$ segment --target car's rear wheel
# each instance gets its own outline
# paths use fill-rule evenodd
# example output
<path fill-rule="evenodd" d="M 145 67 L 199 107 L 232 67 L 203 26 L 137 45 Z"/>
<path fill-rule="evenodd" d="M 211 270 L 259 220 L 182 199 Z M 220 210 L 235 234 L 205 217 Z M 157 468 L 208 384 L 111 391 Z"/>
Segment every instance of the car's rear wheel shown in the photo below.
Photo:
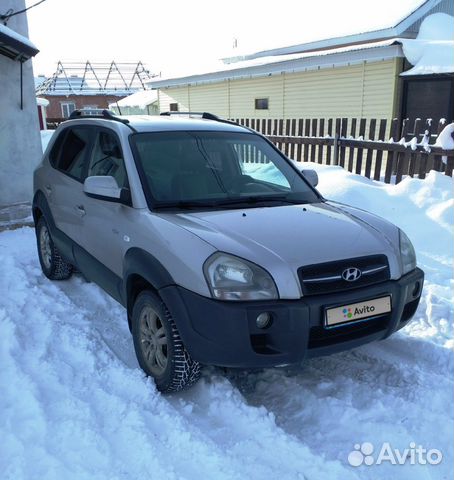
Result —
<path fill-rule="evenodd" d="M 48 225 L 43 216 L 38 221 L 36 228 L 38 254 L 41 267 L 43 272 L 49 279 L 56 280 L 62 280 L 67 279 L 71 276 L 73 269 L 72 265 L 64 260 L 53 242 Z"/>
<path fill-rule="evenodd" d="M 164 393 L 180 391 L 193 385 L 200 378 L 201 368 L 199 363 L 194 361 L 187 351 L 181 339 L 177 328 L 165 304 L 154 292 L 147 290 L 139 294 L 134 305 L 132 315 L 132 331 L 135 350 L 139 364 L 146 373 L 154 378 L 158 390 Z"/>

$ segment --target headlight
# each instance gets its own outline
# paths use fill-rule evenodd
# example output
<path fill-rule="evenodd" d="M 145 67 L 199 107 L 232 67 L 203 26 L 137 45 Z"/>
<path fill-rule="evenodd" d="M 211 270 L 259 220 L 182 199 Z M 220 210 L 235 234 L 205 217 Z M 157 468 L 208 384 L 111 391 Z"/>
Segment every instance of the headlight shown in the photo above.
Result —
<path fill-rule="evenodd" d="M 278 299 L 277 289 L 271 276 L 262 268 L 246 260 L 228 254 L 220 253 L 216 253 L 207 259 L 204 265 L 204 273 L 212 295 L 214 299 L 240 301 L 251 300 L 261 300 Z"/>
<path fill-rule="evenodd" d="M 401 230 L 399 230 L 399 234 L 400 250 L 402 265 L 402 273 L 405 274 L 415 269 L 416 267 L 416 256 L 414 248 L 410 240 L 406 234 Z"/>

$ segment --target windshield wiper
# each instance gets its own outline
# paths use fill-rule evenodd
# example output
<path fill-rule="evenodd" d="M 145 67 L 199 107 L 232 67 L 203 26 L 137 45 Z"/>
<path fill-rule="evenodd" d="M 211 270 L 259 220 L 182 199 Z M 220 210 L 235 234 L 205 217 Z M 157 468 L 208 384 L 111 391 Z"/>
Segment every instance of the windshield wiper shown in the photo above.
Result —
<path fill-rule="evenodd" d="M 217 205 L 217 202 L 197 201 L 171 201 L 167 202 L 159 202 L 154 205 L 154 209 L 187 209 L 200 208 L 213 207 Z"/>
<path fill-rule="evenodd" d="M 232 205 L 242 205 L 246 204 L 251 205 L 260 203 L 273 202 L 280 202 L 290 204 L 296 204 L 305 203 L 307 202 L 296 200 L 287 199 L 287 195 L 274 195 L 272 196 L 268 195 L 263 196 L 253 196 L 239 197 L 227 199 L 223 199 L 216 202 L 216 204 L 221 206 Z"/>
<path fill-rule="evenodd" d="M 254 205 L 262 203 L 272 203 L 277 202 L 295 205 L 297 204 L 308 203 L 303 200 L 292 200 L 287 198 L 287 195 L 277 195 L 269 196 L 271 195 L 260 196 L 254 195 L 256 196 L 250 196 L 220 199 L 212 201 L 195 200 L 193 201 L 177 201 L 159 202 L 153 207 L 156 209 L 187 209 L 210 208 L 229 206 L 235 206 Z"/>

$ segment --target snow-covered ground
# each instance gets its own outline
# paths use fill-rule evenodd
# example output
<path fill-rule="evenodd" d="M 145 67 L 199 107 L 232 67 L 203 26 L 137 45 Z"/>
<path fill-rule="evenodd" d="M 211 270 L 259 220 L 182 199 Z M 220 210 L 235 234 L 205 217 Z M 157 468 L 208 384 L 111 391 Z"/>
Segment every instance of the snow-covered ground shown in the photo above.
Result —
<path fill-rule="evenodd" d="M 44 153 L 46 149 L 48 144 L 52 137 L 55 130 L 41 130 L 40 133 L 41 135 L 42 149 Z"/>
<path fill-rule="evenodd" d="M 123 309 L 98 288 L 76 275 L 67 282 L 49 282 L 40 271 L 32 228 L 0 232 L 0 464 L 1 480 L 194 479 L 411 479 L 451 479 L 453 458 L 453 214 L 452 179 L 432 171 L 425 180 L 407 178 L 397 186 L 377 183 L 335 167 L 307 165 L 319 171 L 321 192 L 328 198 L 346 202 L 384 216 L 404 229 L 415 244 L 420 266 L 426 271 L 426 282 L 420 307 L 410 325 L 389 339 L 348 352 L 308 361 L 298 368 L 243 372 L 207 368 L 200 383 L 187 392 L 163 397 L 138 368 Z M 346 461 L 355 445 L 370 441 L 377 451 L 385 441 L 400 452 L 414 445 L 442 451 L 443 459 L 439 465 L 393 465 L 386 461 L 380 465 L 353 467 Z"/>

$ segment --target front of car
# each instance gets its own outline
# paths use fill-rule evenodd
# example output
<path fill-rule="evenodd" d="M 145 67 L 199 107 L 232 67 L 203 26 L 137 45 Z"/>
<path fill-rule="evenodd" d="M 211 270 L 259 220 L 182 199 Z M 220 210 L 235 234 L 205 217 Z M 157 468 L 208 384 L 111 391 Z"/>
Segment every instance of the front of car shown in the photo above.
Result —
<path fill-rule="evenodd" d="M 417 268 L 414 250 L 406 234 L 387 221 L 361 210 L 327 201 L 309 183 L 297 168 L 263 137 L 240 127 L 227 126 L 214 128 L 211 121 L 209 127 L 198 124 L 197 128 L 140 133 L 131 137 L 132 148 L 152 216 L 182 229 L 213 249 L 201 265 L 200 258 L 181 248 L 175 248 L 174 255 L 204 278 L 204 282 L 191 282 L 178 276 L 178 268 L 172 273 L 176 284 L 166 287 L 160 293 L 172 312 L 186 346 L 192 357 L 202 363 L 226 366 L 259 367 L 298 363 L 304 358 L 335 352 L 384 338 L 405 325 L 416 311 L 423 285 L 423 272 Z"/>

